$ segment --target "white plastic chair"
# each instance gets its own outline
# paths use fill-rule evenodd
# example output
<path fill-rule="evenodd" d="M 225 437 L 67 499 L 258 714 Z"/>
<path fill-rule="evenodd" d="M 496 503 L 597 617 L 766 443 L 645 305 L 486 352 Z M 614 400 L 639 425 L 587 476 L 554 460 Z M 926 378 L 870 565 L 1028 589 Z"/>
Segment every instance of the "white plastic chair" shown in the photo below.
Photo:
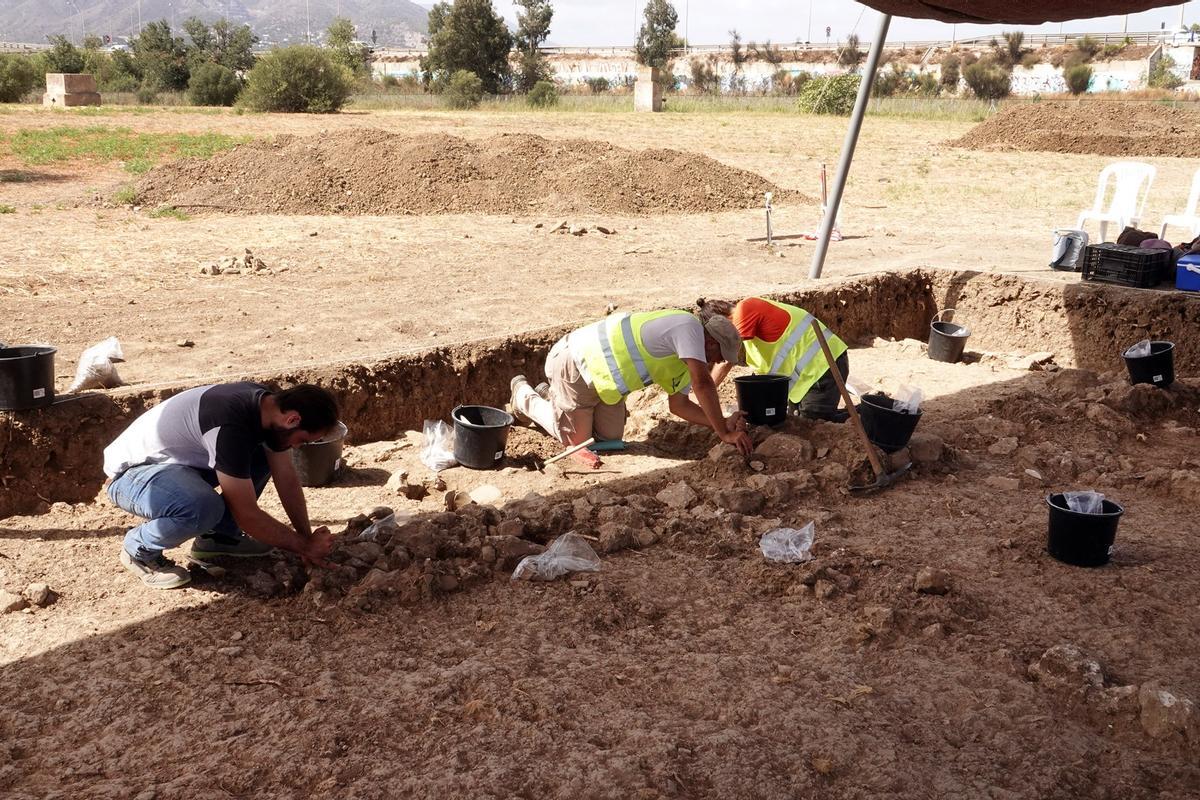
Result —
<path fill-rule="evenodd" d="M 1189 236 L 1193 239 L 1200 235 L 1200 216 L 1197 216 L 1197 207 L 1200 203 L 1200 169 L 1194 175 L 1185 210 L 1182 214 L 1165 216 L 1160 231 L 1159 239 L 1164 238 L 1168 226 L 1173 225 L 1178 227 L 1185 228 L 1189 231 Z"/>
<path fill-rule="evenodd" d="M 1083 230 L 1086 219 L 1098 221 L 1100 225 L 1100 242 L 1108 241 L 1106 234 L 1109 222 L 1115 223 L 1121 228 L 1137 225 L 1143 214 L 1148 195 L 1156 173 L 1155 166 L 1139 162 L 1116 162 L 1105 167 L 1100 174 L 1093 207 L 1080 213 L 1076 227 Z M 1110 179 L 1114 184 L 1111 199 L 1106 210 L 1104 203 L 1108 193 Z"/>

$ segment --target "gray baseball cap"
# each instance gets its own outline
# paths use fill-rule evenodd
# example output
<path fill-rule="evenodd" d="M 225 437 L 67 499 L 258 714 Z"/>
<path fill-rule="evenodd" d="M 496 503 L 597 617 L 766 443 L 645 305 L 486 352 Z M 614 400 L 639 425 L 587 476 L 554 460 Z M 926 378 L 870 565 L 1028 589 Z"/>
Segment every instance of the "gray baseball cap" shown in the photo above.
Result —
<path fill-rule="evenodd" d="M 702 324 L 706 333 L 719 343 L 723 360 L 734 365 L 745 365 L 744 353 L 741 339 L 737 329 L 728 318 L 715 314 Z"/>

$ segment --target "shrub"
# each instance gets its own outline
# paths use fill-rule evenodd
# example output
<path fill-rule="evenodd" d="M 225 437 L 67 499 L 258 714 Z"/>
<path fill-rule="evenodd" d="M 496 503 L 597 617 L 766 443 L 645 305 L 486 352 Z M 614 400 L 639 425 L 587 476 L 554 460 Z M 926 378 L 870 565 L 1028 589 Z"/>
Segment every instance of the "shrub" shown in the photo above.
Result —
<path fill-rule="evenodd" d="M 922 72 L 916 78 L 913 85 L 910 90 L 924 97 L 937 97 L 941 92 L 942 86 L 938 80 L 932 73 L 926 72 Z"/>
<path fill-rule="evenodd" d="M 911 82 L 909 76 L 898 63 L 893 63 L 890 69 L 879 69 L 873 87 L 873 97 L 890 97 L 908 91 Z"/>
<path fill-rule="evenodd" d="M 592 77 L 584 79 L 584 82 L 589 88 L 593 94 L 599 94 L 607 91 L 610 87 L 610 83 L 606 77 Z"/>
<path fill-rule="evenodd" d="M 789 96 L 796 96 L 812 78 L 811 72 L 801 71 L 794 74 L 785 69 L 779 69 L 773 73 L 770 84 L 772 93 L 776 95 Z"/>
<path fill-rule="evenodd" d="M 135 94 L 138 103 L 144 105 L 149 105 L 154 104 L 158 97 L 159 90 L 157 86 L 149 81 L 146 81 L 139 86 Z"/>
<path fill-rule="evenodd" d="M 800 93 L 798 101 L 799 108 L 804 112 L 820 114 L 849 115 L 853 109 L 861 79 L 858 75 L 817 76 L 806 83 Z"/>
<path fill-rule="evenodd" d="M 472 72 L 465 70 L 457 70 L 450 78 L 444 91 L 447 104 L 451 109 L 468 109 L 477 107 L 482 102 L 483 92 L 482 80 Z"/>
<path fill-rule="evenodd" d="M 857 34 L 851 34 L 848 38 L 845 46 L 838 56 L 838 63 L 844 66 L 856 66 L 863 61 L 864 55 L 859 47 L 860 41 Z"/>
<path fill-rule="evenodd" d="M 1172 70 L 1175 65 L 1174 59 L 1169 56 L 1163 56 L 1154 63 L 1147 74 L 1147 83 L 1149 87 L 1163 89 L 1176 89 L 1184 82 Z"/>
<path fill-rule="evenodd" d="M 715 62 L 711 60 L 702 60 L 694 57 L 690 62 L 691 82 L 691 89 L 697 93 L 716 94 L 720 89 L 720 78 L 715 68 Z"/>
<path fill-rule="evenodd" d="M 1076 42 L 1076 49 L 1085 56 L 1085 60 L 1091 61 L 1102 49 L 1102 45 L 1095 39 L 1089 36 L 1085 36 Z"/>
<path fill-rule="evenodd" d="M 399 79 L 396 76 L 388 74 L 383 76 L 381 80 L 381 85 L 385 88 L 389 89 L 398 87 L 400 83 Z"/>
<path fill-rule="evenodd" d="M 1065 71 L 1064 76 L 1067 86 L 1071 94 L 1077 96 L 1087 92 L 1093 76 L 1093 69 L 1089 66 L 1084 64 L 1080 64 L 1069 68 Z"/>
<path fill-rule="evenodd" d="M 300 45 L 275 49 L 260 58 L 248 75 L 241 99 L 246 106 L 255 111 L 301 113 L 335 113 L 344 105 L 352 90 L 352 76 L 346 68 L 335 63 L 328 52 L 316 47 Z"/>
<path fill-rule="evenodd" d="M 971 90 L 978 98 L 986 100 L 994 100 L 1009 96 L 1011 89 L 1011 73 L 998 65 L 984 61 L 980 61 L 965 68 L 963 72 L 964 79 Z"/>
<path fill-rule="evenodd" d="M 39 84 L 39 75 L 33 61 L 29 57 L 14 55 L 0 56 L 0 102 L 11 103 L 20 101 L 24 95 L 33 90 Z"/>
<path fill-rule="evenodd" d="M 941 68 L 941 85 L 953 92 L 957 92 L 961 75 L 960 68 L 961 64 L 959 58 L 954 55 L 949 55 L 942 61 Z"/>
<path fill-rule="evenodd" d="M 557 104 L 559 100 L 557 88 L 551 81 L 537 81 L 528 94 L 527 98 L 529 105 L 542 108 L 552 106 Z"/>
<path fill-rule="evenodd" d="M 201 65 L 192 71 L 188 89 L 188 95 L 191 103 L 198 106 L 232 106 L 241 90 L 241 83 L 233 71 L 216 63 L 209 62 Z"/>

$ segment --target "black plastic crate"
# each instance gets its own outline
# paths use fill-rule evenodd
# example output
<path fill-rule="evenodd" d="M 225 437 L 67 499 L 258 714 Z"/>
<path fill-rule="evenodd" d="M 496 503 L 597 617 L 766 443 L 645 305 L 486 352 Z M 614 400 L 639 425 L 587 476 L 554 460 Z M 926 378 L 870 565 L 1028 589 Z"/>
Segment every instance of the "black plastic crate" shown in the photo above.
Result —
<path fill-rule="evenodd" d="M 1082 261 L 1082 276 L 1084 280 L 1103 282 L 1138 288 L 1148 288 L 1157 286 L 1167 277 L 1170 270 L 1171 251 L 1108 243 L 1087 246 Z"/>

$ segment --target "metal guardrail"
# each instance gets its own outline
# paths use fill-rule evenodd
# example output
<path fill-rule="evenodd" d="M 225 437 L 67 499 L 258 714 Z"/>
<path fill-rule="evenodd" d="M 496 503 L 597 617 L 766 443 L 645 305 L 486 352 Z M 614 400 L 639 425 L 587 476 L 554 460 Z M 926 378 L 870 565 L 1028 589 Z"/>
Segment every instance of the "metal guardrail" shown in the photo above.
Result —
<path fill-rule="evenodd" d="M 50 49 L 49 44 L 20 43 L 19 42 L 0 42 L 0 52 L 12 53 L 13 52 L 36 52 Z"/>

